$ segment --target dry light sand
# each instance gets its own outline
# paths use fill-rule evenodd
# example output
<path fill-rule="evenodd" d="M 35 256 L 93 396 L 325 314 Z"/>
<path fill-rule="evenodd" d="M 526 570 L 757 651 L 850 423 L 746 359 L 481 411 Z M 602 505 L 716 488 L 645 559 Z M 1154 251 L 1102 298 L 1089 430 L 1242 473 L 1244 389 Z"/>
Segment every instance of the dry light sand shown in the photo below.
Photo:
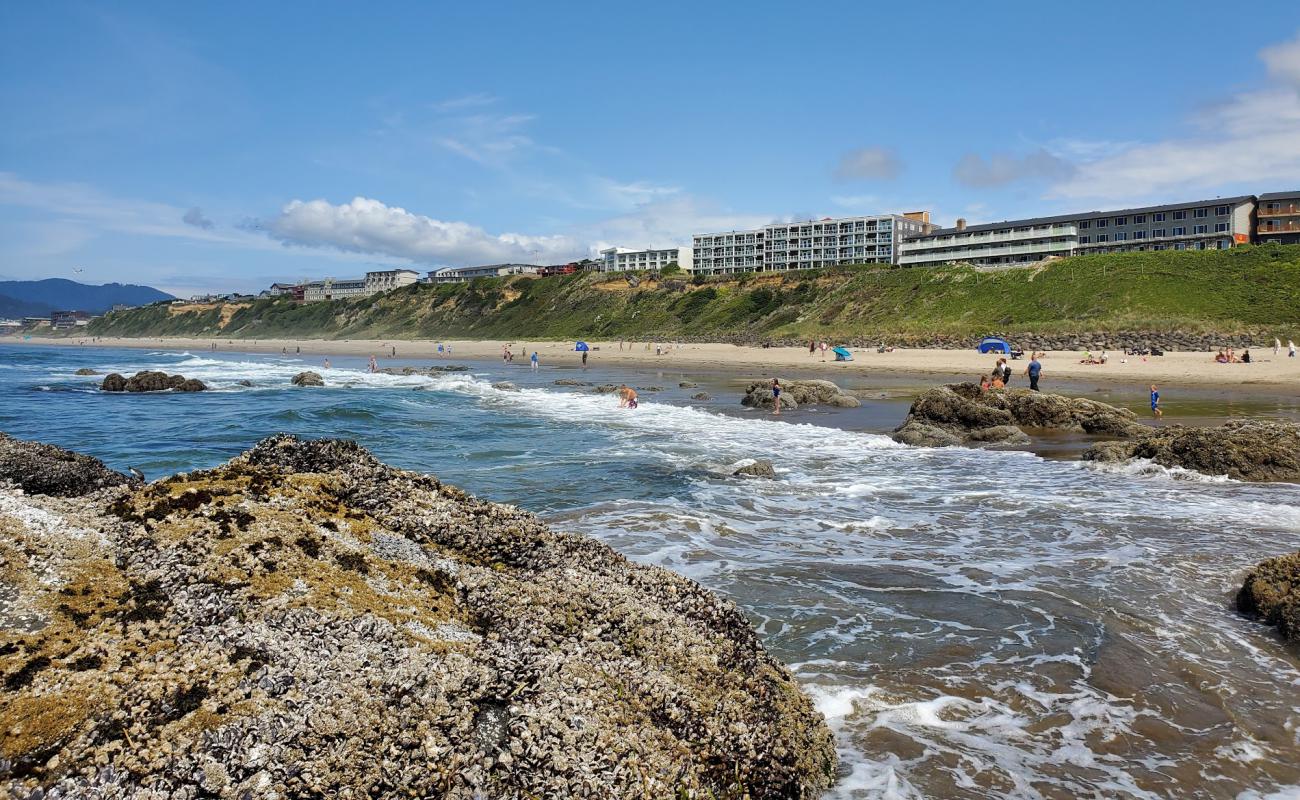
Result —
<path fill-rule="evenodd" d="M 854 349 L 852 363 L 834 362 L 832 354 L 810 356 L 806 348 L 768 348 L 703 343 L 623 342 L 591 341 L 590 363 L 606 366 L 657 366 L 685 369 L 725 368 L 729 371 L 751 371 L 757 376 L 793 368 L 803 372 L 823 372 L 827 377 L 847 373 L 910 373 L 974 379 L 990 370 L 997 357 L 978 354 L 973 350 L 901 349 L 887 353 Z M 1177 352 L 1147 359 L 1111 352 L 1105 365 L 1080 364 L 1080 352 L 1048 352 L 1041 359 L 1045 387 L 1053 378 L 1094 380 L 1105 383 L 1243 386 L 1256 385 L 1300 393 L 1300 357 L 1288 359 L 1285 348 L 1276 357 L 1271 348 L 1252 349 L 1253 364 L 1218 364 L 1208 352 Z M 388 361 L 395 346 L 397 360 L 437 358 L 435 340 L 220 340 L 214 340 L 219 352 L 295 353 L 297 347 L 306 360 L 327 355 L 375 356 Z M 517 362 L 537 350 L 543 366 L 579 363 L 573 342 L 483 341 L 442 340 L 452 346 L 452 359 L 500 359 L 504 345 L 511 345 Z M 100 347 L 122 347 L 187 350 L 197 353 L 212 350 L 213 339 L 183 338 L 110 338 L 4 337 L 0 343 Z M 1011 362 L 1016 375 L 1023 373 L 1028 358 Z"/>

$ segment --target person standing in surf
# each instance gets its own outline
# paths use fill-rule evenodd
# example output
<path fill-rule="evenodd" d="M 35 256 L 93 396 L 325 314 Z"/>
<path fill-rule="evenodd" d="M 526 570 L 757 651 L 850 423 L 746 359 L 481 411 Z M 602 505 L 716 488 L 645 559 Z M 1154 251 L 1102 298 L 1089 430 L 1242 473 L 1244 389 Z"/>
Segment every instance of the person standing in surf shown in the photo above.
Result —
<path fill-rule="evenodd" d="M 531 367 L 531 371 L 537 371 L 539 367 L 539 358 L 538 354 L 535 350 L 530 357 Z"/>
<path fill-rule="evenodd" d="M 782 388 L 777 378 L 773 378 L 771 389 L 773 400 L 773 415 L 780 415 L 781 401 L 781 394 Z"/>
<path fill-rule="evenodd" d="M 1041 372 L 1041 364 L 1038 359 L 1039 354 L 1035 352 L 1026 368 L 1025 373 L 1029 378 L 1030 386 L 1031 391 L 1039 391 L 1039 379 Z"/>
<path fill-rule="evenodd" d="M 1150 404 L 1153 415 L 1157 420 L 1162 417 L 1163 413 L 1159 406 L 1160 396 L 1157 385 L 1152 384 L 1150 387 Z"/>

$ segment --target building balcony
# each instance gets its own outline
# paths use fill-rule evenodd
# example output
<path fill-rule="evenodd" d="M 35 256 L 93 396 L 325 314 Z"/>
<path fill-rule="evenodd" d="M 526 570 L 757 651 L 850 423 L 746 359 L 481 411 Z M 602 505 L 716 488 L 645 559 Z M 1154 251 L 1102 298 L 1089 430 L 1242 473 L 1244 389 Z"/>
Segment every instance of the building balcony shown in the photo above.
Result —
<path fill-rule="evenodd" d="M 1300 203 L 1294 202 L 1284 202 L 1273 208 L 1269 208 L 1262 204 L 1259 207 L 1257 213 L 1259 217 L 1291 216 L 1300 216 Z"/>
<path fill-rule="evenodd" d="M 991 247 L 965 248 L 942 253 L 927 251 L 901 254 L 898 261 L 900 265 L 920 263 L 974 261 L 995 257 L 1036 254 L 1068 254 L 1074 251 L 1076 244 L 1072 242 L 1047 242 L 1045 243 L 1029 243 Z"/>
<path fill-rule="evenodd" d="M 1276 222 L 1266 225 L 1261 223 L 1256 230 L 1259 235 L 1263 235 L 1279 233 L 1289 233 L 1300 232 L 1300 222 L 1287 222 L 1281 223 Z"/>
<path fill-rule="evenodd" d="M 908 253 L 919 253 L 937 249 L 958 247 L 967 248 L 989 243 L 1029 241 L 1047 238 L 1074 237 L 1078 235 L 1077 225 L 1060 225 L 1044 229 L 1033 229 L 1026 231 L 1013 231 L 1006 233 L 953 234 L 951 238 L 902 241 L 901 248 Z"/>

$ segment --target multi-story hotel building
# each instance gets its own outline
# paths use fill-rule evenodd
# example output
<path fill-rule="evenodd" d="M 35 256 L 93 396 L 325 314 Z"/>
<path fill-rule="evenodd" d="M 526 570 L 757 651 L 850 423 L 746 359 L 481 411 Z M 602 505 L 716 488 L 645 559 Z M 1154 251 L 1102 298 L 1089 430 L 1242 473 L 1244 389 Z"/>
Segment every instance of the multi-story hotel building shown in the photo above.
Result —
<path fill-rule="evenodd" d="M 696 273 L 719 274 L 755 271 L 783 271 L 868 263 L 896 263 L 900 244 L 906 237 L 927 233 L 931 229 L 928 212 L 913 212 L 905 215 L 879 215 L 772 224 L 761 229 L 697 235 L 692 238 Z"/>
<path fill-rule="evenodd" d="M 1262 242 L 1274 242 L 1291 244 L 1300 243 L 1300 190 L 1295 191 L 1266 193 L 1259 196 L 1257 215 L 1256 240 Z"/>
<path fill-rule="evenodd" d="M 674 263 L 687 272 L 693 268 L 692 248 L 686 247 L 662 249 L 636 250 L 615 247 L 600 250 L 600 271 L 607 272 L 646 270 L 660 270 L 669 265 Z"/>
<path fill-rule="evenodd" d="M 983 265 L 1012 265 L 1036 262 L 1051 256 L 1143 250 L 1223 249 L 1251 241 L 1255 196 L 1241 196 L 1186 203 L 1025 219 L 970 226 L 959 220 L 957 226 L 910 238 L 902 243 L 898 263 L 903 266 L 919 266 L 961 262 Z"/>
<path fill-rule="evenodd" d="M 407 269 L 392 269 L 394 270 L 372 271 L 366 273 L 365 284 L 368 291 L 373 294 L 388 291 L 417 283 L 420 277 L 418 271 Z"/>

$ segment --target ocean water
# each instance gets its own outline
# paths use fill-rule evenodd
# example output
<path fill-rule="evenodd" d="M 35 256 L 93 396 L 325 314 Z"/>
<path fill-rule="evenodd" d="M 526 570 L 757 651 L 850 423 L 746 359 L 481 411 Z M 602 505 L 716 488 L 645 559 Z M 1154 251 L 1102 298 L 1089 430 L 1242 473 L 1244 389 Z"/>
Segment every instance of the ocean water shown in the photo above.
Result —
<path fill-rule="evenodd" d="M 903 447 L 880 435 L 829 428 L 835 417 L 730 413 L 646 394 L 639 410 L 620 410 L 614 398 L 554 387 L 558 372 L 487 364 L 436 377 L 367 375 L 360 359 L 336 358 L 330 371 L 311 361 L 273 356 L 0 346 L 0 430 L 93 453 L 120 470 L 133 465 L 152 477 L 219 463 L 273 432 L 355 438 L 389 463 L 429 472 L 488 498 L 534 510 L 558 528 L 594 535 L 632 558 L 676 570 L 727 596 L 745 610 L 771 650 L 793 668 L 836 731 L 843 768 L 832 798 L 1300 798 L 1300 652 L 1284 646 L 1274 632 L 1233 613 L 1233 596 L 1246 570 L 1260 559 L 1300 548 L 1300 485 L 1248 485 L 1144 464 L 1111 470 L 1027 453 Z M 198 394 L 112 395 L 97 391 L 99 378 L 72 374 L 86 366 L 105 372 L 158 368 L 202 379 L 215 390 Z M 730 478 L 733 468 L 754 456 L 773 459 L 781 478 L 772 482 Z M 298 390 L 287 381 L 305 367 L 323 373 L 330 387 Z M 519 384 L 519 392 L 492 388 L 503 378 Z"/>

